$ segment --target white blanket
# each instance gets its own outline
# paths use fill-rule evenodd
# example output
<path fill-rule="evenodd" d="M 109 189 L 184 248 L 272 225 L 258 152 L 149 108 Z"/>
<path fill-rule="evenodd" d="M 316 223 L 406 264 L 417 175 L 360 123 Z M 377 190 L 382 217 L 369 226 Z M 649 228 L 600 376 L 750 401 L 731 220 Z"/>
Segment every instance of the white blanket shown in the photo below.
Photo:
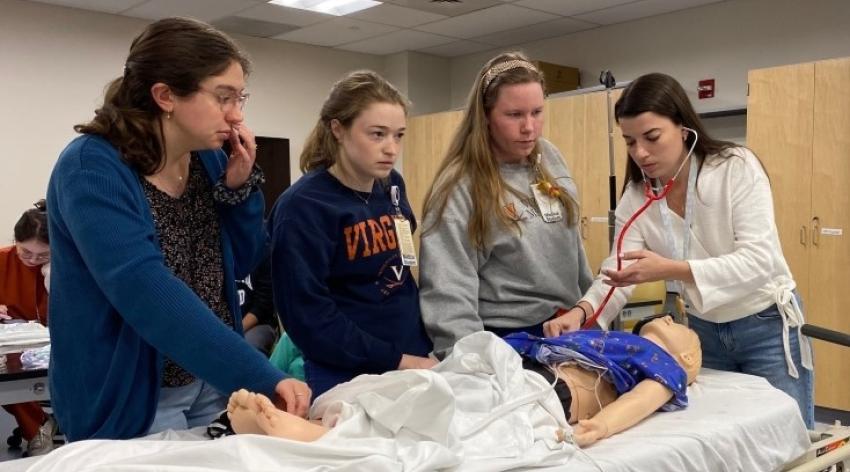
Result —
<path fill-rule="evenodd" d="M 462 339 L 448 358 L 433 370 L 397 371 L 378 376 L 364 375 L 333 389 L 317 399 L 311 411 L 311 417 L 320 417 L 332 430 L 315 443 L 301 443 L 256 435 L 237 435 L 214 441 L 137 440 L 133 441 L 81 441 L 59 448 L 32 466 L 30 471 L 138 471 L 142 470 L 197 471 L 245 470 L 258 471 L 432 471 L 436 470 L 495 471 L 564 465 L 578 455 L 574 446 L 556 441 L 558 428 L 569 429 L 557 398 L 542 376 L 522 369 L 520 358 L 510 347 L 492 334 L 481 332 Z"/>
<path fill-rule="evenodd" d="M 658 472 L 701 471 L 721 472 L 778 470 L 805 451 L 811 443 L 794 401 L 759 377 L 704 369 L 689 390 L 689 408 L 680 411 L 655 413 L 631 429 L 603 440 L 579 453 L 569 445 L 552 441 L 555 430 L 563 425 L 563 412 L 542 377 L 521 370 L 519 358 L 502 342 L 484 333 L 463 339 L 451 357 L 431 371 L 396 372 L 379 376 L 363 376 L 336 388 L 317 399 L 312 412 L 336 427 L 316 443 L 301 443 L 254 435 L 240 435 L 212 441 L 184 432 L 131 441 L 83 441 L 61 447 L 34 464 L 31 459 L 0 464 L 0 470 L 63 471 L 234 471 L 337 471 L 502 470 L 541 467 L 553 471 Z"/>

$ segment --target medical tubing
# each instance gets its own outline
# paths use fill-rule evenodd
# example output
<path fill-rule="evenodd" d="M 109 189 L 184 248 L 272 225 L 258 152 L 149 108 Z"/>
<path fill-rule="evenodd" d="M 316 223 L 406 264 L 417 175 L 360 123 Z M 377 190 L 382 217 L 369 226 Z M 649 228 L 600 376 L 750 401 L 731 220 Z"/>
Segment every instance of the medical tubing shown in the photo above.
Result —
<path fill-rule="evenodd" d="M 618 271 L 622 270 L 622 245 L 624 238 L 624 236 L 631 225 L 651 204 L 654 200 L 652 198 L 648 198 L 640 208 L 638 211 L 633 214 L 624 226 L 617 240 L 617 269 Z M 596 321 L 598 319 L 616 288 L 617 287 L 612 286 L 603 300 L 591 318 L 586 321 L 582 328 L 583 329 L 589 329 Z"/>

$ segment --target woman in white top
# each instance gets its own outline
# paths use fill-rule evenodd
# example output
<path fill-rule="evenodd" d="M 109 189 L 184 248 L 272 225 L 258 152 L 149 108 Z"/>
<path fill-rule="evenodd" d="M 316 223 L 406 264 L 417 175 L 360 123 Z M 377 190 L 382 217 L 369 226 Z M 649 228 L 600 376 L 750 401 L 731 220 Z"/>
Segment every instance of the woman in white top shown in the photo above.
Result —
<path fill-rule="evenodd" d="M 698 332 L 703 348 L 704 367 L 759 375 L 797 400 L 806 425 L 813 427 L 813 378 L 809 340 L 799 332 L 804 319 L 796 286 L 782 252 L 775 223 L 770 182 L 760 161 L 749 149 L 708 136 L 679 82 L 667 75 L 655 73 L 641 76 L 629 85 L 615 105 L 615 114 L 629 151 L 624 192 L 616 211 L 618 233 L 645 201 L 645 180 L 650 182 L 657 193 L 673 178 L 668 195 L 653 204 L 633 223 L 624 237 L 622 255 L 623 269 L 618 271 L 616 248 L 602 266 L 602 273 L 573 310 L 545 324 L 544 333 L 550 336 L 577 329 L 585 315 L 597 311 L 611 286 L 618 287 L 597 320 L 604 328 L 623 307 L 634 284 L 663 280 L 675 282 L 691 328 Z"/>

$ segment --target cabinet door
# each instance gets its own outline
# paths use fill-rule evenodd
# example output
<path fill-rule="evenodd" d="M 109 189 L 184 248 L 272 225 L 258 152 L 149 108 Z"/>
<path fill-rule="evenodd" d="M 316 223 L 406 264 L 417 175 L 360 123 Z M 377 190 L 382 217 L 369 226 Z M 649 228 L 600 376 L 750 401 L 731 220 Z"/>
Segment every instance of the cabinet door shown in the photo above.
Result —
<path fill-rule="evenodd" d="M 850 228 L 850 190 L 850 93 L 850 58 L 815 62 L 814 140 L 813 144 L 812 201 L 813 233 L 811 237 L 810 257 L 809 296 L 804 302 L 807 322 L 850 334 L 850 318 L 847 313 L 850 302 L 850 292 L 847 287 L 850 262 L 850 247 L 846 233 Z M 850 365 L 847 360 L 850 353 L 849 348 L 815 340 L 816 403 L 821 406 L 850 411 Z"/>
<path fill-rule="evenodd" d="M 548 102 L 549 139 L 561 151 L 578 187 L 581 209 L 579 225 L 591 269 L 594 273 L 598 272 L 601 263 L 610 251 L 607 221 L 609 202 L 609 179 L 610 171 L 608 145 L 608 130 L 607 97 L 605 91 L 553 99 Z M 614 132 L 615 154 L 615 169 L 619 175 L 618 182 L 622 183 L 622 175 L 625 168 L 625 148 L 615 126 Z"/>
<path fill-rule="evenodd" d="M 423 209 L 425 197 L 444 158 L 447 150 L 463 115 L 462 110 L 445 112 L 418 116 L 408 119 L 405 138 L 403 165 L 403 172 L 409 201 L 420 226 L 414 235 L 414 242 L 418 254 L 419 240 L 422 231 Z M 413 269 L 414 274 L 418 276 L 418 269 Z"/>
<path fill-rule="evenodd" d="M 405 138 L 403 169 L 409 199 L 415 214 L 420 222 L 423 216 L 422 211 L 425 197 L 432 184 L 435 175 L 444 158 L 448 147 L 460 122 L 462 115 L 462 111 L 450 111 L 413 117 L 408 120 Z"/>
<path fill-rule="evenodd" d="M 808 249 L 811 244 L 811 192 L 814 92 L 814 64 L 810 63 L 749 71 L 749 89 L 747 115 L 747 144 L 762 161 L 770 179 L 774 202 L 774 213 L 783 251 L 804 302 L 809 302 L 809 260 Z"/>

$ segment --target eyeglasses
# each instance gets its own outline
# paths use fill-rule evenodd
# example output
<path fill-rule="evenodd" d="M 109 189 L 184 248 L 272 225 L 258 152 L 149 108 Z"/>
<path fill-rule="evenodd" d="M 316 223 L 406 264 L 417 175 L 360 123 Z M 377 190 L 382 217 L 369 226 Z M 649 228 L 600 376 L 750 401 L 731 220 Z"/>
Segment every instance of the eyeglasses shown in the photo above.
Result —
<path fill-rule="evenodd" d="M 19 257 L 23 260 L 34 262 L 47 262 L 50 258 L 50 251 L 39 253 L 34 253 L 16 244 L 16 249 Z"/>
<path fill-rule="evenodd" d="M 215 98 L 219 105 L 222 112 L 227 113 L 233 110 L 237 105 L 240 111 L 244 109 L 245 104 L 250 96 L 249 92 L 241 94 L 218 92 L 202 89 L 198 89 L 199 92 L 203 92 Z"/>

